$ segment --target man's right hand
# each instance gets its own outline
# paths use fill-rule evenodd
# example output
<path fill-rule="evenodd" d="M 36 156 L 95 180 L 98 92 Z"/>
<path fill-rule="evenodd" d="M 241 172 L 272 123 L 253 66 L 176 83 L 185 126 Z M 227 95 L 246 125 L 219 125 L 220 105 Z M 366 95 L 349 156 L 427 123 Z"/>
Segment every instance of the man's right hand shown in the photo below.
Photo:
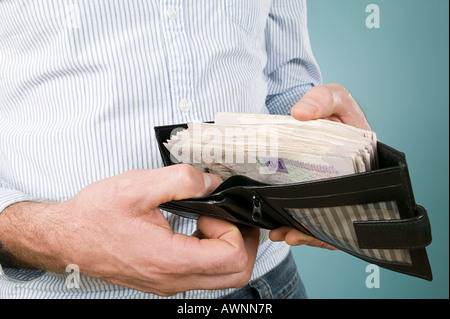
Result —
<path fill-rule="evenodd" d="M 61 203 L 44 203 L 24 202 L 13 204 L 0 214 L 0 242 L 3 252 L 15 258 L 20 265 L 63 273 L 67 265 L 75 263 L 83 274 L 146 292 L 167 296 L 192 289 L 219 289 L 241 287 L 249 281 L 256 256 L 259 238 L 259 230 L 252 228 L 239 228 L 228 222 L 207 217 L 199 218 L 196 233 L 192 236 L 174 233 L 158 207 L 162 203 L 174 200 L 203 196 L 215 189 L 221 182 L 217 176 L 204 173 L 185 164 L 152 170 L 132 170 L 119 175 L 90 184 L 68 201 Z"/>

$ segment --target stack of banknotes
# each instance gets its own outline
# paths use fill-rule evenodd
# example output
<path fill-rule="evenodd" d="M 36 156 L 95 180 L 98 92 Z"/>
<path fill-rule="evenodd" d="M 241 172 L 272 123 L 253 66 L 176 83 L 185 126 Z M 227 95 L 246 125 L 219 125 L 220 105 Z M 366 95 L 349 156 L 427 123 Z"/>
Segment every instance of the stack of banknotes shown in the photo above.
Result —
<path fill-rule="evenodd" d="M 258 181 L 269 184 L 287 184 L 334 177 L 370 171 L 377 167 L 377 140 L 375 132 L 360 129 L 340 123 L 327 120 L 298 121 L 290 116 L 278 115 L 229 113 L 217 113 L 214 123 L 188 123 L 188 129 L 178 129 L 164 145 L 169 150 L 173 163 L 188 163 L 204 171 L 218 175 L 224 180 L 234 175 L 244 175 Z"/>

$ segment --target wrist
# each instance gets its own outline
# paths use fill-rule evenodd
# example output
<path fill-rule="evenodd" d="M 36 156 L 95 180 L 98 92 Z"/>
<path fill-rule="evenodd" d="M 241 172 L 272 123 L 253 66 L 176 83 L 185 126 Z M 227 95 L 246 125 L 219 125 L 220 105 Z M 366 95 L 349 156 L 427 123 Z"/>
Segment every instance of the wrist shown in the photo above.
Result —
<path fill-rule="evenodd" d="M 3 259 L 9 264 L 20 267 L 42 269 L 57 272 L 64 272 L 66 266 L 64 250 L 64 242 L 61 229 L 63 225 L 60 220 L 61 216 L 64 216 L 63 206 L 61 203 L 51 202 L 42 203 L 34 202 L 18 202 L 6 208 L 0 216 L 0 259 Z"/>

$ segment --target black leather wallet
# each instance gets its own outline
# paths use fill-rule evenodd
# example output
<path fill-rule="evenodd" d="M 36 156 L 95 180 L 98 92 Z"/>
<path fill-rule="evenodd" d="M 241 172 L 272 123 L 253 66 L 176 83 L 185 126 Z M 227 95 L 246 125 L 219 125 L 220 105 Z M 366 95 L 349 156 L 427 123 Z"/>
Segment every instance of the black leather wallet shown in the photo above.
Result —
<path fill-rule="evenodd" d="M 378 156 L 379 168 L 369 172 L 327 179 L 282 185 L 267 185 L 243 176 L 233 176 L 226 180 L 212 193 L 204 197 L 168 202 L 160 205 L 161 209 L 189 218 L 197 218 L 202 215 L 206 215 L 227 220 L 234 223 L 272 229 L 286 225 L 297 229 L 360 259 L 387 269 L 431 281 L 432 273 L 425 247 L 431 243 L 431 229 L 426 209 L 415 202 L 406 161 L 404 154 L 378 141 Z M 173 165 L 169 152 L 163 144 L 170 138 L 173 130 L 188 128 L 186 124 L 155 127 L 157 140 L 164 165 Z"/>

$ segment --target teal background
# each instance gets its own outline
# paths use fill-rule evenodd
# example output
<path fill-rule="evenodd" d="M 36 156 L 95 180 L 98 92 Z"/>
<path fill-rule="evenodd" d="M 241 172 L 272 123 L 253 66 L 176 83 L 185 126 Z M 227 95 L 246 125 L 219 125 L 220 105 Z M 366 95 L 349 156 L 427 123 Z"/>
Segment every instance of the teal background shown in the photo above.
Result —
<path fill-rule="evenodd" d="M 294 247 L 293 252 L 310 298 L 364 298 L 422 298 L 449 299 L 449 94 L 449 0 L 338 0 L 309 0 L 308 5 L 308 22 L 313 50 L 322 72 L 324 83 L 340 83 L 348 89 L 361 105 L 373 130 L 377 132 L 379 140 L 405 153 L 409 168 L 416 202 L 428 209 L 433 235 L 433 242 L 427 249 L 434 277 L 432 282 L 380 269 L 380 288 L 367 288 L 365 284 L 367 263 L 338 251 L 327 251 L 306 246 Z M 379 29 L 368 29 L 364 23 L 368 14 L 364 10 L 368 4 L 377 4 L 380 9 L 381 24 Z"/>

